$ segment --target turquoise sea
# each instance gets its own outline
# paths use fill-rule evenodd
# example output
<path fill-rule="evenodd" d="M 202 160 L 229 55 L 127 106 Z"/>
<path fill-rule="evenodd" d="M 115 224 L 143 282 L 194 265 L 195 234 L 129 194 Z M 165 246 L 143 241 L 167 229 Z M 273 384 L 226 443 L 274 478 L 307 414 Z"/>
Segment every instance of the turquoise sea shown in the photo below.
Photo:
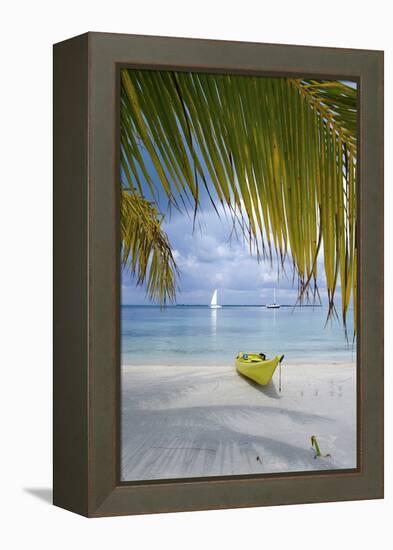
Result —
<path fill-rule="evenodd" d="M 341 322 L 334 320 L 326 322 L 327 310 L 323 307 L 284 307 L 274 310 L 263 307 L 237 306 L 225 306 L 221 309 L 213 310 L 206 306 L 171 306 L 163 308 L 151 306 L 121 306 L 121 344 L 122 364 L 137 365 L 231 365 L 237 352 L 265 352 L 268 356 L 285 353 L 286 362 L 305 362 L 309 363 L 334 362 L 350 362 L 356 360 L 356 343 L 352 342 L 352 314 L 350 311 L 348 331 L 350 343 L 347 341 Z"/>

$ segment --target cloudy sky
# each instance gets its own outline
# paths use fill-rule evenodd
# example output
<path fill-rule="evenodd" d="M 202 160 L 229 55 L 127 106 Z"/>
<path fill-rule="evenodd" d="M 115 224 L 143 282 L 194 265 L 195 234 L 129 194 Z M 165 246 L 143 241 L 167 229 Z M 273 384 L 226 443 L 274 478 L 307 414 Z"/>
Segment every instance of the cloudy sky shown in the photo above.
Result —
<path fill-rule="evenodd" d="M 178 212 L 172 212 L 171 216 L 167 214 L 164 228 L 169 237 L 180 272 L 179 289 L 177 296 L 177 304 L 209 304 L 214 288 L 218 289 L 219 303 L 226 305 L 257 305 L 273 301 L 273 288 L 276 288 L 277 300 L 282 304 L 295 304 L 298 291 L 292 285 L 292 273 L 289 266 L 287 277 L 283 274 L 277 275 L 277 265 L 270 266 L 270 262 L 261 260 L 258 264 L 256 256 L 250 255 L 249 249 L 240 236 L 231 235 L 231 222 L 222 214 L 220 218 L 206 200 L 201 211 L 198 215 L 199 226 L 193 230 L 192 219 Z M 149 305 L 144 288 L 136 285 L 128 272 L 122 272 L 122 304 Z M 322 275 L 324 263 L 320 262 L 321 279 L 318 283 L 323 294 L 325 280 Z"/>

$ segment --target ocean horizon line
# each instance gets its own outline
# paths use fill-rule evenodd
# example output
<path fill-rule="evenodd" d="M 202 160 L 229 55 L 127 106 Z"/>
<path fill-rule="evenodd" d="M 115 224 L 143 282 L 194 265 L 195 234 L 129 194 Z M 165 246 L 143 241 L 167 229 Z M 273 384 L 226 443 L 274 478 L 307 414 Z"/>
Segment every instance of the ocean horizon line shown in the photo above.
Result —
<path fill-rule="evenodd" d="M 192 307 L 214 309 L 208 304 L 169 304 L 165 305 L 151 304 L 123 304 L 122 302 L 121 307 L 130 307 L 153 308 L 167 308 L 188 307 Z M 321 304 L 280 304 L 279 307 L 282 308 L 319 308 L 328 307 L 327 305 Z M 221 308 L 235 307 L 239 308 L 242 307 L 255 308 L 266 307 L 270 304 L 221 304 Z"/>

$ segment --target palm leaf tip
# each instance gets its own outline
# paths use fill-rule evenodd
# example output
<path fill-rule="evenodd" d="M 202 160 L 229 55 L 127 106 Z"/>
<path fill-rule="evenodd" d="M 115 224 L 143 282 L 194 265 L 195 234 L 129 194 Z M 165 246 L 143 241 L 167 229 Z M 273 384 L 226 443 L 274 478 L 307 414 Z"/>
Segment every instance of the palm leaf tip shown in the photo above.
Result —
<path fill-rule="evenodd" d="M 134 189 L 123 189 L 121 193 L 121 235 L 122 251 L 121 258 L 123 269 L 128 270 L 135 279 L 138 285 L 145 284 L 148 298 L 162 305 L 175 300 L 177 287 L 178 269 L 167 235 L 162 227 L 163 217 L 158 211 L 154 204 L 143 197 Z"/>

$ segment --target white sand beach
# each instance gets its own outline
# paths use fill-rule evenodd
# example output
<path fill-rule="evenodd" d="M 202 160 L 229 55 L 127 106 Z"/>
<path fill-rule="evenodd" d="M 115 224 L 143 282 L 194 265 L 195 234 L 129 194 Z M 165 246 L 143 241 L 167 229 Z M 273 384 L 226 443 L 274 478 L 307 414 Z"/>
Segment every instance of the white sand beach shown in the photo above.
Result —
<path fill-rule="evenodd" d="M 237 374 L 234 367 L 122 366 L 122 481 L 252 474 L 350 468 L 356 468 L 356 364 L 283 364 L 282 371 L 282 392 L 278 388 L 279 374 L 277 369 L 272 383 L 265 387 L 258 386 Z M 316 458 L 310 442 L 311 435 L 316 436 L 322 453 L 330 456 Z"/>

